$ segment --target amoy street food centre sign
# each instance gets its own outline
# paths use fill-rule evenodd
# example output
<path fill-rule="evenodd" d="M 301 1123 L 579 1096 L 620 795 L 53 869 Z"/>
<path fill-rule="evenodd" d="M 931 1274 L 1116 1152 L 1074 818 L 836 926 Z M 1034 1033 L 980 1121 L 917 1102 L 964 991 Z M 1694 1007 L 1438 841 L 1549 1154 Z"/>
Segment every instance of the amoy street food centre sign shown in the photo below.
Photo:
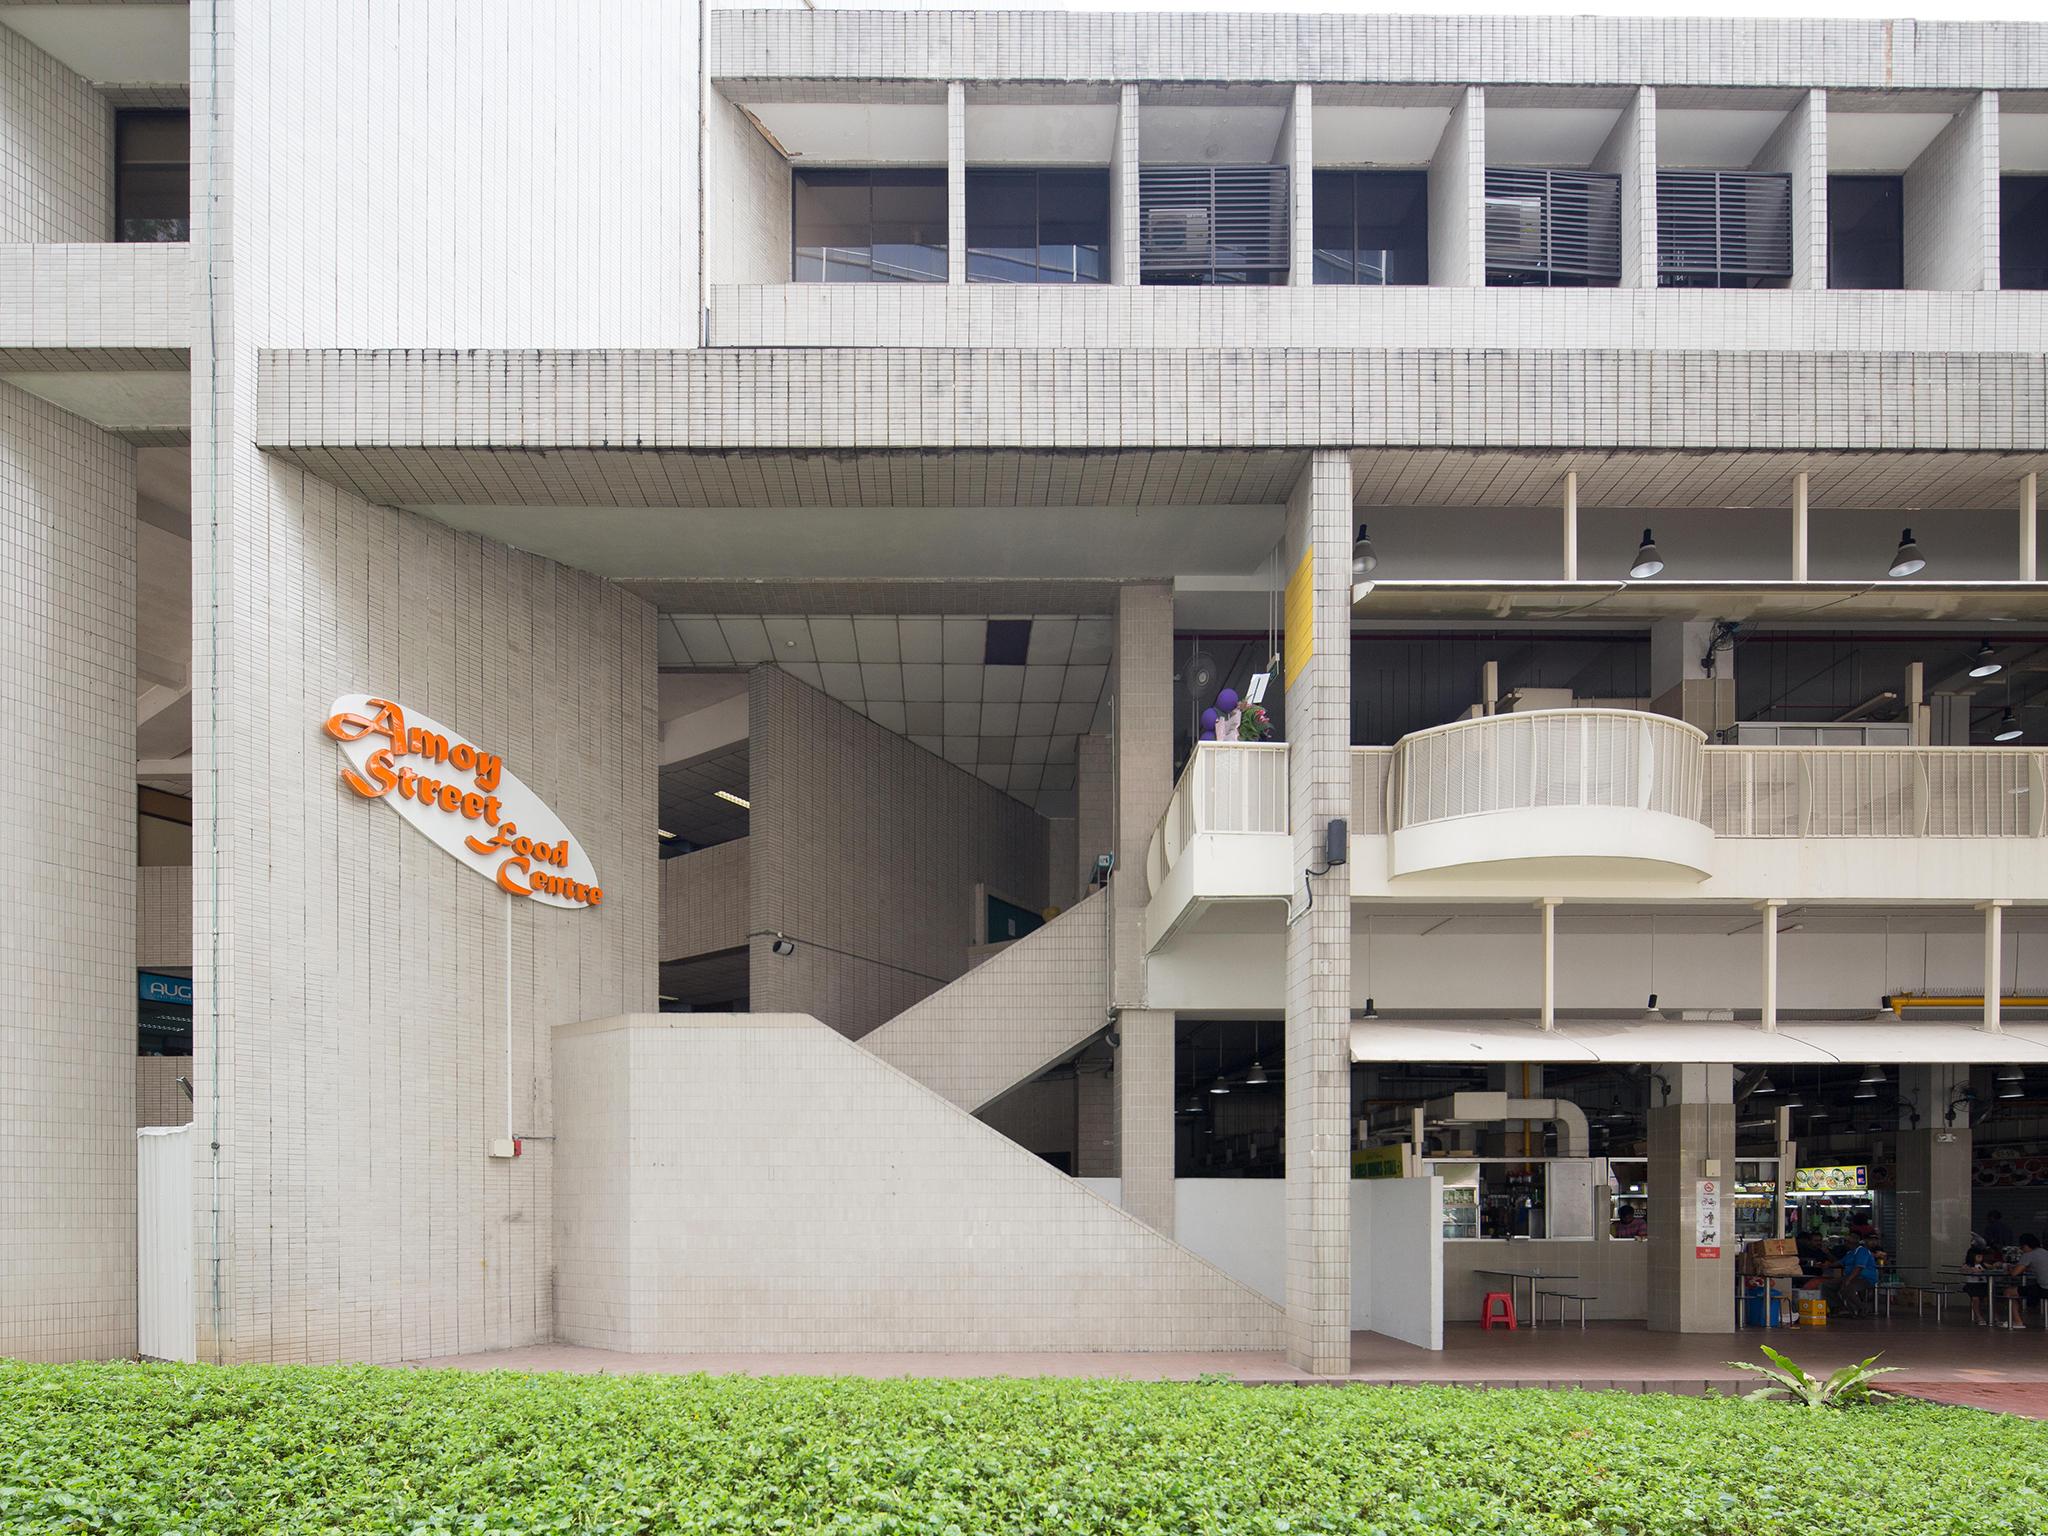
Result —
<path fill-rule="evenodd" d="M 486 752 L 430 718 L 382 698 L 357 694 L 338 697 L 324 726 L 347 760 L 340 776 L 352 791 L 366 799 L 381 799 L 443 849 L 514 896 L 568 909 L 599 906 L 604 894 L 588 857 L 547 805 L 505 768 L 502 755 Z"/>

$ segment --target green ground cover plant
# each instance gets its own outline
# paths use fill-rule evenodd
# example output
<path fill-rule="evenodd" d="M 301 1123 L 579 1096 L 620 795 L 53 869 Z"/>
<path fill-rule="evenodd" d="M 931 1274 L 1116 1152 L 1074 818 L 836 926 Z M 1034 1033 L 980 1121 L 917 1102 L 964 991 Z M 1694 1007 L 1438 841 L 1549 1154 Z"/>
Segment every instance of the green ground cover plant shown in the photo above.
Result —
<path fill-rule="evenodd" d="M 0 1365 L 0 1529 L 8 1533 L 519 1533 L 1106 1533 L 1498 1533 L 1588 1536 L 2035 1536 L 2048 1531 L 2048 1424 L 1902 1400 L 1816 1414 L 1764 1402 L 1614 1394 L 1020 1380 L 977 1381 L 475 1374 L 351 1368 Z"/>

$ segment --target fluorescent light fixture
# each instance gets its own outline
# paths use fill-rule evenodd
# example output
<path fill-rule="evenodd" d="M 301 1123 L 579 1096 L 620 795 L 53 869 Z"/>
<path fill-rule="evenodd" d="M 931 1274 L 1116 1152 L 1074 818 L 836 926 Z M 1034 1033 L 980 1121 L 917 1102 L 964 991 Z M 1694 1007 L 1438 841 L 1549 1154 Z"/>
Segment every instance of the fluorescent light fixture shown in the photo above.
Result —
<path fill-rule="evenodd" d="M 2000 1083 L 2024 1082 L 2024 1074 L 2022 1068 L 2016 1064 L 2010 1064 L 2000 1069 L 1996 1079 Z"/>
<path fill-rule="evenodd" d="M 659 838 L 664 841 L 671 841 L 676 840 L 677 834 L 665 828 L 657 828 Z"/>
<path fill-rule="evenodd" d="M 720 789 L 713 792 L 716 797 L 742 809 L 750 809 L 750 801 L 726 790 Z"/>
<path fill-rule="evenodd" d="M 1900 578 L 1917 574 L 1925 568 L 1926 561 L 1909 528 L 1904 528 L 1888 572 L 1889 577 Z"/>
<path fill-rule="evenodd" d="M 1995 650 L 1987 640 L 1981 643 L 1972 657 L 1972 662 L 1967 675 L 1974 678 L 1983 678 L 1995 675 L 2003 669 L 2003 663 L 1996 658 Z"/>
<path fill-rule="evenodd" d="M 666 1003 L 679 1001 L 679 998 L 666 994 L 658 994 L 658 1001 Z"/>
<path fill-rule="evenodd" d="M 1645 527 L 1640 545 L 1628 572 L 1630 578 L 1639 580 L 1654 577 L 1666 568 L 1654 540 L 1652 530 Z"/>
<path fill-rule="evenodd" d="M 1886 1074 L 1882 1066 L 1877 1064 L 1870 1064 L 1865 1067 L 1859 1081 L 1863 1084 L 1883 1083 L 1886 1079 Z"/>
<path fill-rule="evenodd" d="M 2008 1084 L 1998 1091 L 1997 1098 L 2003 1100 L 2011 1100 L 2025 1098 L 2025 1091 L 2022 1084 Z"/>

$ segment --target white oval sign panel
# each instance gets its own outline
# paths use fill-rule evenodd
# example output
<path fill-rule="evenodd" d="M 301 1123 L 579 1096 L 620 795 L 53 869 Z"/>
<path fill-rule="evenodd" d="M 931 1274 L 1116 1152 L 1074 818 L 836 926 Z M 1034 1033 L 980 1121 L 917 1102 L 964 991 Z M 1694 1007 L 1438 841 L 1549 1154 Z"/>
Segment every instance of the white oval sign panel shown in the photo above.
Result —
<path fill-rule="evenodd" d="M 441 848 L 513 896 L 573 910 L 598 906 L 604 897 L 593 866 L 573 836 L 544 802 L 505 767 L 502 755 L 488 752 L 427 716 L 375 695 L 353 694 L 336 698 L 324 726 L 346 761 L 340 777 L 356 795 L 382 800 Z"/>

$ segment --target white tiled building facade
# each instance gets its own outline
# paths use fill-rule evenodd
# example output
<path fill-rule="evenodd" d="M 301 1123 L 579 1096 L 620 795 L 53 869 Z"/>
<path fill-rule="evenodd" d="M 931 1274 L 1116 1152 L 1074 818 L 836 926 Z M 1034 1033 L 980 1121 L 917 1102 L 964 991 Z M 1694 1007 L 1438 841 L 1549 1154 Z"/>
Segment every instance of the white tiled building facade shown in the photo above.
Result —
<path fill-rule="evenodd" d="M 203 1360 L 405 1360 L 561 1339 L 622 1349 L 1280 1349 L 1305 1370 L 1342 1373 L 1356 1326 L 1397 1330 L 1388 1258 L 1427 1252 L 1436 1328 L 1477 1301 L 1471 1253 L 1390 1235 L 1419 1203 L 1352 1178 L 1384 1106 L 1461 1086 L 1580 1111 L 1614 1081 L 1633 1097 L 1657 1222 L 1640 1252 L 1588 1229 L 1605 1313 L 1685 1332 L 1725 1327 L 1735 1250 L 1695 1242 L 1693 1185 L 1730 1176 L 1763 1065 L 1881 1064 L 1900 1248 L 1929 1262 L 1968 1235 L 1971 1164 L 1926 1140 L 2048 1057 L 2037 993 L 2048 779 L 2024 729 L 2048 629 L 2035 528 L 2048 410 L 2048 25 L 693 7 L 655 0 L 0 4 L 0 683 L 18 750 L 0 815 L 18 878 L 0 924 L 0 1355 L 116 1357 L 138 1349 L 136 1125 L 190 1122 L 192 1350 Z M 589 855 L 604 899 L 580 911 L 515 899 L 346 787 L 324 719 L 353 693 L 392 699 L 503 757 Z M 1284 1240 L 1253 1263 L 1218 1239 L 1211 1139 L 1249 1148 Z M 1267 675 L 1280 747 L 1198 746 L 1202 708 Z M 133 971 L 190 983 L 189 1034 L 167 1055 L 137 1041 Z M 1834 1035 L 1904 991 L 1960 999 L 1934 1026 Z M 1846 757 L 1812 732 L 1768 748 L 1744 727 L 1897 722 Z M 1885 575 L 1903 526 L 1929 551 L 1925 569 Z M 1981 634 L 2005 657 L 1995 684 L 1963 676 Z M 1622 578 L 1646 523 L 1669 566 Z M 1271 1113 L 1199 1101 L 1260 1088 Z M 1684 199 L 1721 176 L 1704 226 Z M 1353 568 L 1360 522 L 1382 563 Z"/>

